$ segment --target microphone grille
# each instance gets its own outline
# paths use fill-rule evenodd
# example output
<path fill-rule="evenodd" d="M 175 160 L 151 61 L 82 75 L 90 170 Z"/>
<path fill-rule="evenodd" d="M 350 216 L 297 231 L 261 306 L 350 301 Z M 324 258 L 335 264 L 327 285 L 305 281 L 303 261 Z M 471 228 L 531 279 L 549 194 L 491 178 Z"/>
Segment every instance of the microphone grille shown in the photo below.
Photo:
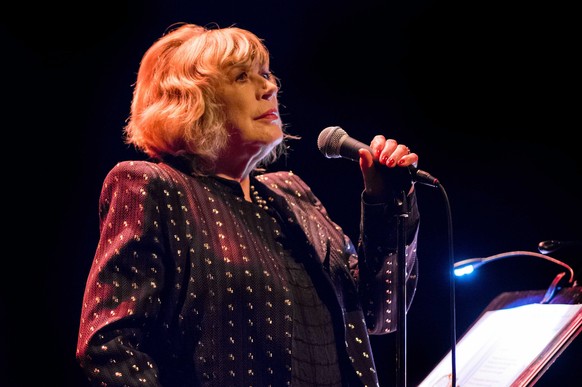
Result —
<path fill-rule="evenodd" d="M 332 126 L 326 128 L 319 134 L 317 142 L 318 148 L 327 158 L 340 158 L 341 139 L 348 134 L 343 129 L 338 126 Z"/>

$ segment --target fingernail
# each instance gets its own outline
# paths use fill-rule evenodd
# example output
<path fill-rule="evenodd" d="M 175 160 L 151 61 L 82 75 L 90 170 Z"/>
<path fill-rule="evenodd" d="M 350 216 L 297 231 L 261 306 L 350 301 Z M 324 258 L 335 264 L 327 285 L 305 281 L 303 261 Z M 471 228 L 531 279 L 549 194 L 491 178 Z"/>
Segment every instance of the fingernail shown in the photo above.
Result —
<path fill-rule="evenodd" d="M 393 158 L 390 158 L 388 161 L 387 166 L 391 166 L 394 165 L 395 161 Z"/>

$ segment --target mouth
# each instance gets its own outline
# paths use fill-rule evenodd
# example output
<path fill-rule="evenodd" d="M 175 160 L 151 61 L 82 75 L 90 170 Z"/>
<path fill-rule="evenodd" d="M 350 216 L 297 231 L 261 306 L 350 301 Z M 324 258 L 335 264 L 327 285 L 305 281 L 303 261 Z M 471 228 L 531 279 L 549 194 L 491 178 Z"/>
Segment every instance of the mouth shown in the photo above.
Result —
<path fill-rule="evenodd" d="M 264 120 L 262 119 L 274 120 L 279 119 L 279 114 L 277 109 L 270 109 L 254 119 L 257 120 Z"/>

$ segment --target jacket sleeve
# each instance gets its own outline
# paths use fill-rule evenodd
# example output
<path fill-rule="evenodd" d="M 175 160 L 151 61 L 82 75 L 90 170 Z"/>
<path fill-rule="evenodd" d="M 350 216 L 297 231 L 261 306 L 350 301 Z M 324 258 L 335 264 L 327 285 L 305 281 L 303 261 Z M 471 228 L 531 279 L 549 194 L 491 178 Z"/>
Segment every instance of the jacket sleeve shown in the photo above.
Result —
<path fill-rule="evenodd" d="M 165 252 L 162 234 L 159 208 L 161 199 L 151 194 L 164 190 L 148 188 L 159 183 L 152 178 L 151 169 L 144 164 L 138 168 L 129 169 L 118 164 L 107 176 L 103 185 L 99 202 L 100 238 L 86 284 L 81 315 L 76 357 L 92 384 L 102 386 L 158 386 L 157 366 L 146 352 L 142 344 L 149 327 L 158 316 L 164 283 L 165 266 L 162 262 Z"/>
<path fill-rule="evenodd" d="M 406 273 L 406 309 L 410 307 L 417 285 L 418 264 L 417 257 L 417 244 L 419 225 L 419 215 L 415 191 L 411 191 L 403 202 L 397 202 L 378 204 L 367 204 L 365 194 L 362 194 L 360 234 L 357 249 L 357 262 L 354 256 L 350 263 L 357 281 L 367 326 L 370 334 L 383 334 L 395 331 L 397 327 L 397 314 L 398 310 L 397 299 L 398 217 L 404 221 Z"/>

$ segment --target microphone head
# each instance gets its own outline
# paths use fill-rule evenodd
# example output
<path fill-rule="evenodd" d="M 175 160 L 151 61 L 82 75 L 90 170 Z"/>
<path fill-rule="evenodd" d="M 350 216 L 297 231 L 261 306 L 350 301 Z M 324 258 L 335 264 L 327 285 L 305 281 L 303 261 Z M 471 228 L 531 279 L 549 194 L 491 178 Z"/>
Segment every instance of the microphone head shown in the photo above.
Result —
<path fill-rule="evenodd" d="M 347 134 L 343 129 L 338 126 L 333 126 L 325 128 L 319 135 L 317 141 L 318 149 L 328 158 L 341 158 L 340 152 L 342 140 Z"/>

